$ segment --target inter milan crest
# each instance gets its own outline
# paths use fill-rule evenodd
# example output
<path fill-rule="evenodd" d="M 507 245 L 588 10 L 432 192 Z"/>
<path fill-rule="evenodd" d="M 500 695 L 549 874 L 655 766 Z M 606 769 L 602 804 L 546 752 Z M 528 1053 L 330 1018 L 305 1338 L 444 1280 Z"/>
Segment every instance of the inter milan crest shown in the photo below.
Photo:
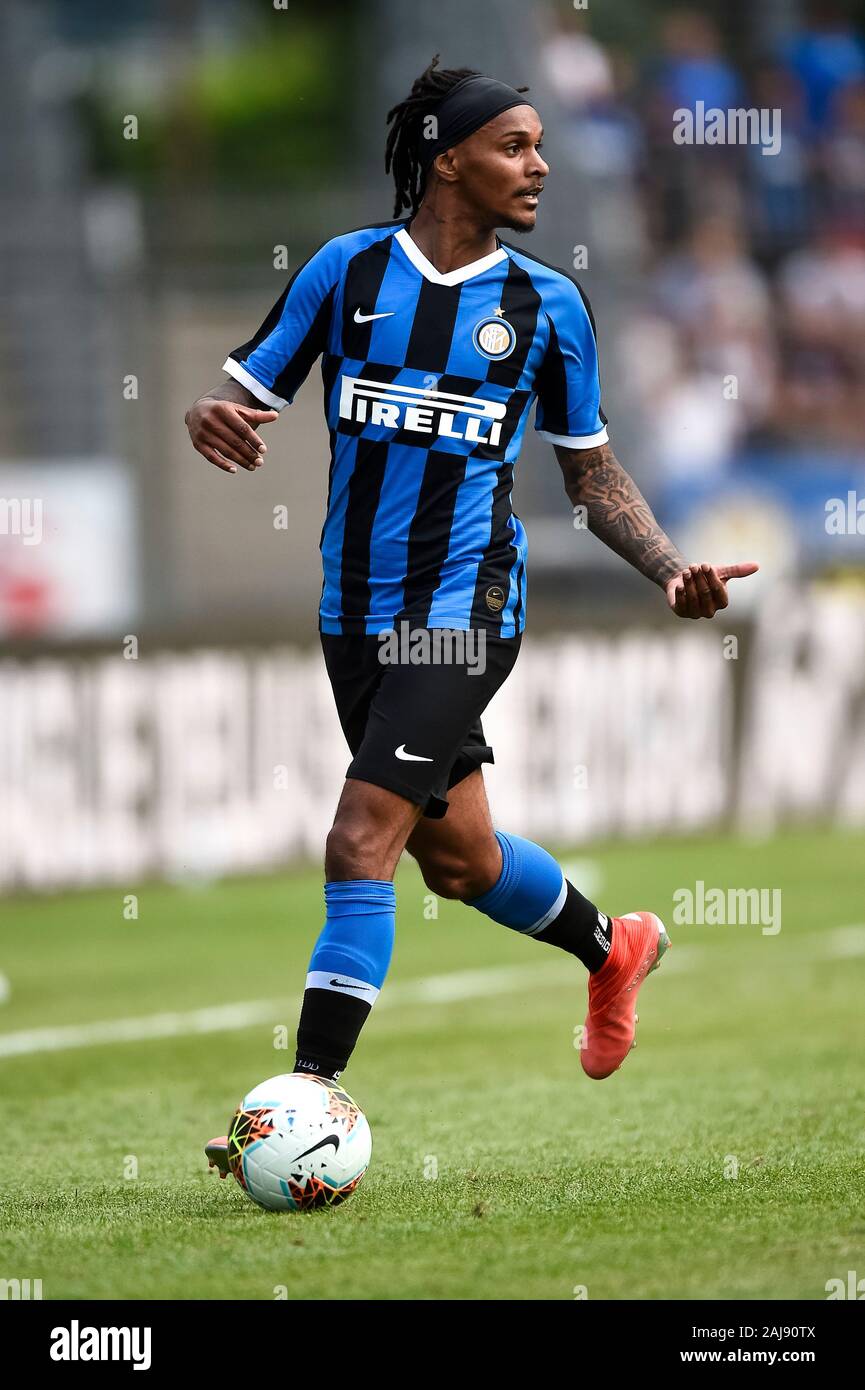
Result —
<path fill-rule="evenodd" d="M 480 321 L 473 330 L 472 340 L 477 351 L 489 359 L 496 361 L 508 357 L 516 345 L 516 331 L 503 317 L 491 316 Z"/>

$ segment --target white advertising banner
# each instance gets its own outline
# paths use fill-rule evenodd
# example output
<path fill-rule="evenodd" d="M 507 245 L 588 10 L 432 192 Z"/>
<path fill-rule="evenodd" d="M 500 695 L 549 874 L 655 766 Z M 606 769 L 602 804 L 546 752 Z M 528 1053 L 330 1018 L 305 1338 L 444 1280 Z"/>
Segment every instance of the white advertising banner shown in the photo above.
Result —
<path fill-rule="evenodd" d="M 576 845 L 602 838 L 696 831 L 721 824 L 732 815 L 745 827 L 761 831 L 796 818 L 865 822 L 865 630 L 862 599 L 799 592 L 770 601 L 749 638 L 748 680 L 737 681 L 738 651 L 706 624 L 610 636 L 595 633 L 525 642 L 515 670 L 483 718 L 497 761 L 485 774 L 494 816 L 500 825 L 554 846 Z M 320 859 L 350 755 L 342 738 L 320 654 L 279 650 L 199 650 L 130 659 L 123 655 L 0 662 L 0 891 L 123 882 L 155 877 L 199 879 Z"/>

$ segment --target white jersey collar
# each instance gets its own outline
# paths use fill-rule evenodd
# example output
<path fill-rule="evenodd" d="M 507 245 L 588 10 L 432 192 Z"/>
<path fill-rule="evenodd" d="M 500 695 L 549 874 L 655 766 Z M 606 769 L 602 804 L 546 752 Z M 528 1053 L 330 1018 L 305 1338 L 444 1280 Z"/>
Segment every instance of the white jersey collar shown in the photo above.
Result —
<path fill-rule="evenodd" d="M 505 258 L 507 254 L 504 248 L 500 247 L 487 256 L 447 273 L 440 273 L 424 254 L 410 236 L 407 228 L 402 228 L 396 233 L 395 238 L 408 258 L 419 272 L 432 283 L 449 286 L 456 285 L 482 274 Z"/>

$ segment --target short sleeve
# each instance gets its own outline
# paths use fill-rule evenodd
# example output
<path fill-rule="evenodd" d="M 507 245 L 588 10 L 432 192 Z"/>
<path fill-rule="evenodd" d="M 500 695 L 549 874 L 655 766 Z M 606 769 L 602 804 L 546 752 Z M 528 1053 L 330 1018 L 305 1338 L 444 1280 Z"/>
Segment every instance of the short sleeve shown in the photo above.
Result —
<path fill-rule="evenodd" d="M 601 408 L 597 344 L 594 324 L 589 303 L 576 283 L 563 274 L 558 276 L 551 290 L 542 297 L 549 327 L 549 340 L 546 354 L 535 379 L 537 398 L 535 428 L 541 437 L 551 443 L 578 449 L 594 447 L 608 440 L 607 419 Z"/>
<path fill-rule="evenodd" d="M 246 343 L 231 352 L 223 365 L 223 370 L 245 387 L 262 403 L 279 411 L 291 402 L 327 343 L 338 271 L 336 249 L 330 241 L 318 250 L 294 275 L 254 336 Z"/>

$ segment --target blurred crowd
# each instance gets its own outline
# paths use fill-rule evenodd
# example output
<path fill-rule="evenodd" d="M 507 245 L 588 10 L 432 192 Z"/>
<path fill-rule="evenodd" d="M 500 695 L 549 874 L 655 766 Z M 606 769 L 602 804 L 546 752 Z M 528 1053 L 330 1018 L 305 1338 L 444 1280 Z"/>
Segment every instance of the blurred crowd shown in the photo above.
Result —
<path fill-rule="evenodd" d="M 751 450 L 775 448 L 836 455 L 862 449 L 865 438 L 865 40 L 828 0 L 810 11 L 799 32 L 778 41 L 751 37 L 752 51 L 731 56 L 712 18 L 692 9 L 667 13 L 649 62 L 641 62 L 593 38 L 586 15 L 564 14 L 545 51 L 546 72 L 566 114 L 568 155 L 609 225 L 610 240 L 641 260 L 645 293 L 621 340 L 626 375 L 649 428 L 648 452 L 657 470 L 670 482 L 682 471 L 721 474 Z M 777 154 L 763 154 L 759 144 L 675 144 L 674 111 L 699 108 L 781 110 L 781 141 Z"/>

